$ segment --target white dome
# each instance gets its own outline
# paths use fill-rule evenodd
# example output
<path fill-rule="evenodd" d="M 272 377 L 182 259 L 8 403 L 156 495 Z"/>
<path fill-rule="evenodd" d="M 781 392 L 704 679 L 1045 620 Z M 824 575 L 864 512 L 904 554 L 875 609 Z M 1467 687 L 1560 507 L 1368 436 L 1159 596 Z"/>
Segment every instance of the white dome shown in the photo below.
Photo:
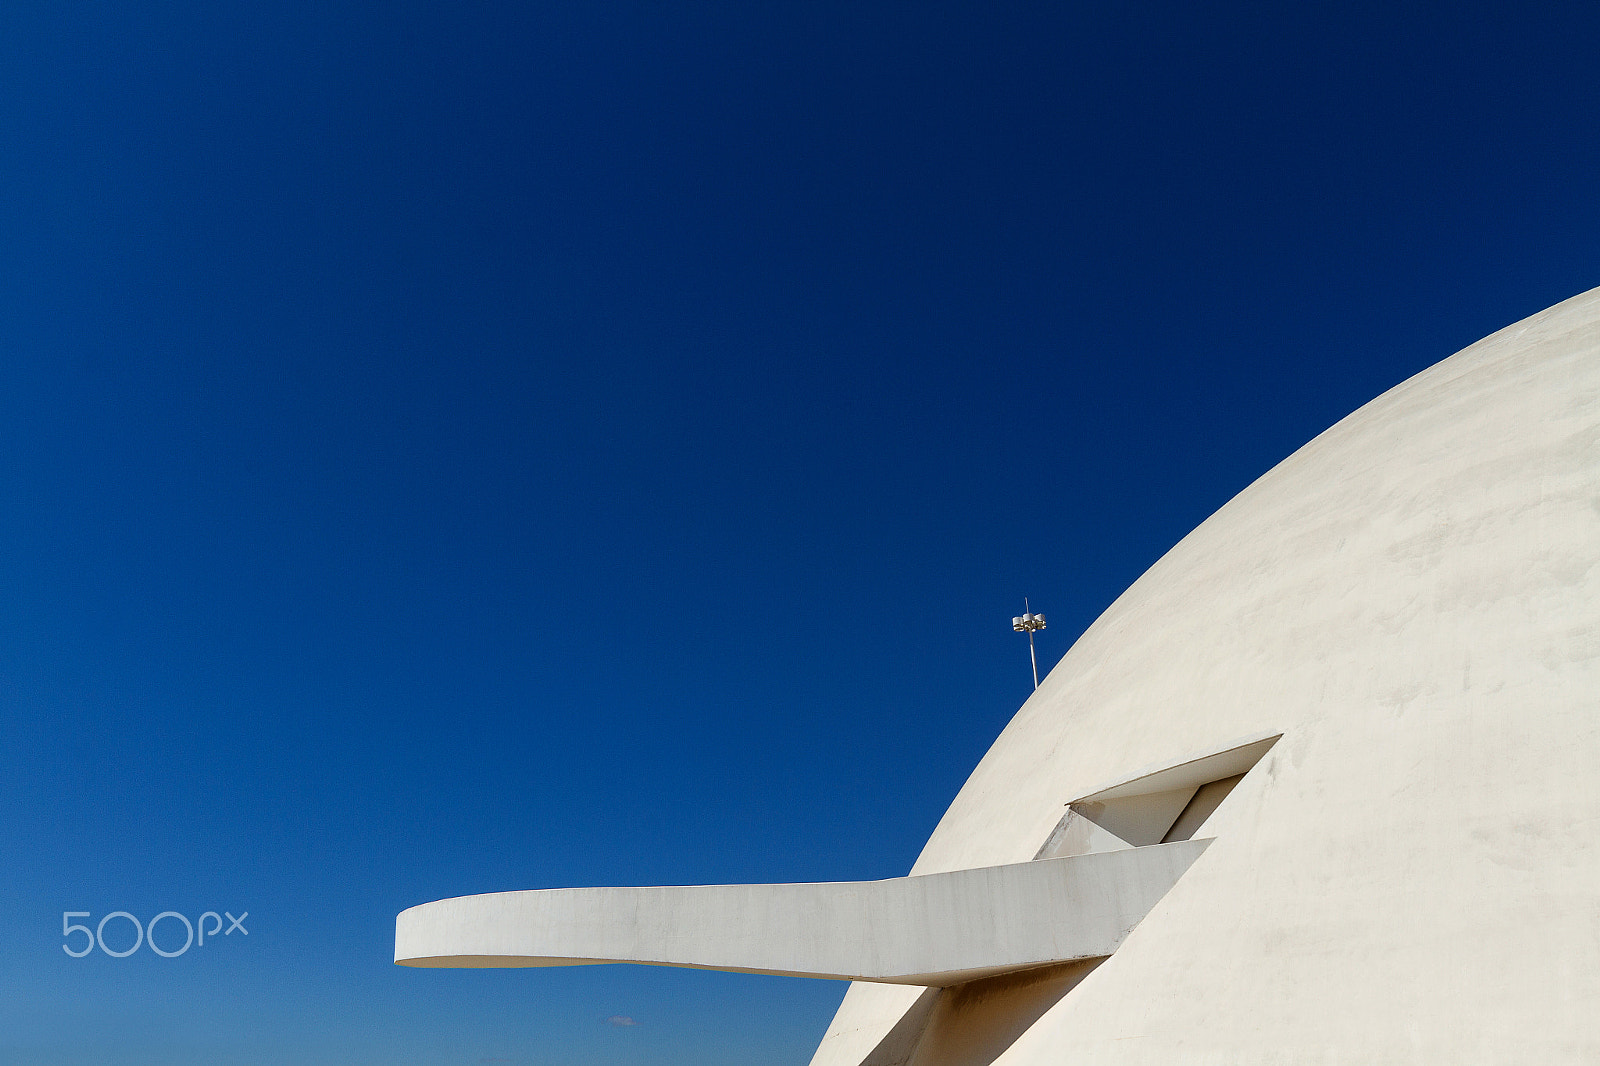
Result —
<path fill-rule="evenodd" d="M 1202 825 L 1212 844 L 1107 960 L 1063 975 L 987 986 L 983 995 L 855 983 L 813 1060 L 814 1066 L 996 1064 L 1600 1062 L 1600 536 L 1600 289 L 1494 334 L 1368 403 L 1266 474 L 1174 547 L 1094 622 L 1007 726 L 944 815 L 913 869 L 915 875 L 1030 861 L 1062 830 L 1067 806 L 1119 783 L 1282 734 Z"/>

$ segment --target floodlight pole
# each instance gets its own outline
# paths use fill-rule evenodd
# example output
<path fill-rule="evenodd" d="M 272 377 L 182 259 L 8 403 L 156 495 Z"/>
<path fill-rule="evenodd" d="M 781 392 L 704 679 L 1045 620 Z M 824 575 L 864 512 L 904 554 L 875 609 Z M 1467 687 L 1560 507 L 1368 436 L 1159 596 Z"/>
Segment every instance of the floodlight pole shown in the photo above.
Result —
<path fill-rule="evenodd" d="M 1025 596 L 1025 612 L 1023 616 L 1013 618 L 1013 629 L 1017 632 L 1026 632 L 1028 635 L 1034 687 L 1036 691 L 1039 685 L 1036 656 L 1033 635 L 1036 630 L 1043 630 L 1046 626 L 1045 615 L 1032 613 L 1027 599 Z"/>

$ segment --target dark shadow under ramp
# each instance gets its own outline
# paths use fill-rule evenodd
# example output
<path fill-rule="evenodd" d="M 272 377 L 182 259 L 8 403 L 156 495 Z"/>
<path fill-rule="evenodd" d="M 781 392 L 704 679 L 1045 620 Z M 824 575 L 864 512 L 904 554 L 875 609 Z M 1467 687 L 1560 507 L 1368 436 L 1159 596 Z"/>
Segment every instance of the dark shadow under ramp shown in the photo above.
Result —
<path fill-rule="evenodd" d="M 929 988 L 859 1066 L 989 1066 L 1038 1020 L 1100 964 L 1105 958 L 1095 958 L 988 978 L 946 988 Z"/>

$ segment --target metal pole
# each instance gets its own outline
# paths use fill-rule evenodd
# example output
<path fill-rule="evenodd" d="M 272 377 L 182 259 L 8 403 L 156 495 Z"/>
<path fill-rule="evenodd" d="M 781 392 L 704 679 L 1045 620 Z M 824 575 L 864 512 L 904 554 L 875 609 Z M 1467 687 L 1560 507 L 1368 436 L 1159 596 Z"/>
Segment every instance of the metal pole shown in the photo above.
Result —
<path fill-rule="evenodd" d="M 1034 631 L 1045 628 L 1045 618 L 1043 614 L 1033 614 L 1028 600 L 1025 596 L 1025 612 L 1023 616 L 1019 616 L 1012 619 L 1014 632 L 1026 632 L 1028 636 L 1034 686 L 1036 691 L 1039 686 L 1036 649 L 1033 635 Z"/>

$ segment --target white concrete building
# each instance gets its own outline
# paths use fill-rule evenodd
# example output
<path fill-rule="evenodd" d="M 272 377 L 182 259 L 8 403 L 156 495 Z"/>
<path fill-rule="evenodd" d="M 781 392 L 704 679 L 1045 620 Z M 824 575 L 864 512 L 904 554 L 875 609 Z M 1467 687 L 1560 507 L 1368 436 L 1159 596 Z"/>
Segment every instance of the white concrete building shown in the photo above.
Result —
<path fill-rule="evenodd" d="M 855 978 L 812 1066 L 1034 1066 L 1040 1064 L 1600 1063 L 1600 289 L 1494 334 L 1367 404 L 1268 472 L 1166 554 L 1087 630 L 1005 729 L 951 805 L 907 878 L 865 884 L 561 890 L 468 897 L 412 908 L 397 920 L 396 961 L 412 965 L 524 965 L 626 961 Z"/>

